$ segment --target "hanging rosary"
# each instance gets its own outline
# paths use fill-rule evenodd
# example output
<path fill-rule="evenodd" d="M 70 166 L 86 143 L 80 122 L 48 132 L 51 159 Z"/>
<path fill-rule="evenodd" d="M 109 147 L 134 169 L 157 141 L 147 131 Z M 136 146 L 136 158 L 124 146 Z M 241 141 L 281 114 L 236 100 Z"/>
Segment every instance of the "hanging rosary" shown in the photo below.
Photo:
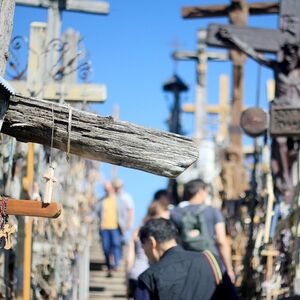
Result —
<path fill-rule="evenodd" d="M 7 206 L 8 198 L 4 196 L 1 196 L 0 205 L 0 238 L 4 238 L 5 240 L 4 249 L 8 250 L 11 249 L 12 245 L 11 240 L 11 234 L 15 233 L 16 231 L 16 226 L 12 226 L 8 223 Z"/>

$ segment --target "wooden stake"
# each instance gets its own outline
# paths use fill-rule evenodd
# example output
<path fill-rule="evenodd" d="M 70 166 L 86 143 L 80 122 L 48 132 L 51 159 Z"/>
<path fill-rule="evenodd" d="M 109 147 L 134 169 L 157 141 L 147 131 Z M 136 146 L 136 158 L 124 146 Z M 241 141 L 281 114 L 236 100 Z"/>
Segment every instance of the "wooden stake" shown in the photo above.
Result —
<path fill-rule="evenodd" d="M 32 218 L 30 217 L 26 217 L 25 221 L 24 234 L 25 232 L 24 247 L 24 258 L 23 279 L 23 300 L 30 300 L 30 296 L 31 270 L 32 242 Z"/>
<path fill-rule="evenodd" d="M 24 216 L 38 217 L 51 218 L 57 218 L 61 213 L 61 208 L 59 204 L 53 202 L 48 204 L 49 203 L 44 203 L 40 201 L 30 200 L 21 200 L 13 199 L 9 198 L 7 202 L 7 215 Z"/>
<path fill-rule="evenodd" d="M 13 27 L 13 21 L 15 6 L 15 0 L 13 0 L 7 1 L 4 0 L 0 1 L 0 29 L 1 27 L 0 34 L 0 76 L 4 77 L 5 74 L 6 64 L 8 57 L 8 52 L 9 44 Z"/>
<path fill-rule="evenodd" d="M 31 272 L 31 266 L 32 244 L 32 217 L 25 217 L 24 236 L 25 234 L 24 241 L 24 253 L 23 276 L 23 300 L 30 300 Z M 27 189 L 28 196 L 31 192 L 33 183 L 34 175 L 34 146 L 33 142 L 28 144 L 27 165 L 27 174 L 25 182 L 26 182 L 27 186 L 23 186 L 23 188 Z"/>

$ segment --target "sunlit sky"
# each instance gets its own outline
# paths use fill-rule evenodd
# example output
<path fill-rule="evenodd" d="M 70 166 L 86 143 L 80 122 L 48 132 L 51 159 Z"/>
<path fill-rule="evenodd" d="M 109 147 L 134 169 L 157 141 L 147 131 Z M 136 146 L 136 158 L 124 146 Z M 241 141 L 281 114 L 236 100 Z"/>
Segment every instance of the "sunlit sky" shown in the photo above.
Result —
<path fill-rule="evenodd" d="M 227 23 L 229 19 L 223 18 L 200 20 L 182 20 L 180 11 L 183 6 L 218 4 L 228 4 L 230 0 L 174 0 L 170 1 L 110 0 L 110 14 L 106 16 L 100 16 L 68 12 L 63 12 L 62 25 L 62 32 L 71 27 L 79 32 L 84 39 L 84 44 L 93 65 L 93 71 L 90 81 L 94 83 L 102 83 L 106 85 L 108 93 L 108 98 L 104 104 L 93 105 L 93 111 L 103 116 L 112 115 L 114 106 L 118 105 L 120 109 L 120 119 L 148 127 L 164 130 L 169 130 L 166 121 L 169 115 L 172 97 L 163 92 L 162 87 L 163 83 L 172 76 L 175 70 L 180 77 L 190 88 L 188 92 L 182 94 L 182 102 L 194 102 L 195 95 L 196 69 L 195 62 L 189 61 L 180 62 L 175 65 L 171 58 L 172 50 L 196 50 L 196 33 L 199 28 L 206 28 L 209 23 Z M 125 182 L 125 189 L 133 196 L 136 208 L 136 225 L 141 220 L 155 191 L 166 187 L 167 179 L 162 177 L 135 170 L 119 167 L 117 171 L 118 177 Z M 16 7 L 13 35 L 29 35 L 30 23 L 34 21 L 47 22 L 47 9 L 20 7 Z M 207 103 L 218 103 L 218 82 L 220 74 L 227 74 L 231 77 L 231 62 L 209 62 L 207 74 Z M 246 64 L 245 75 L 245 106 L 255 106 L 257 85 L 257 64 L 252 61 L 248 60 Z M 277 17 L 272 16 L 249 17 L 250 26 L 273 28 L 277 28 Z M 263 107 L 267 107 L 265 80 L 272 77 L 271 71 L 263 68 L 262 73 L 260 102 Z M 187 136 L 192 136 L 194 131 L 194 120 L 192 115 L 182 114 L 182 120 L 183 130 Z M 111 165 L 102 164 L 101 169 L 105 178 L 111 179 Z M 102 195 L 102 190 L 99 186 L 98 195 Z"/>

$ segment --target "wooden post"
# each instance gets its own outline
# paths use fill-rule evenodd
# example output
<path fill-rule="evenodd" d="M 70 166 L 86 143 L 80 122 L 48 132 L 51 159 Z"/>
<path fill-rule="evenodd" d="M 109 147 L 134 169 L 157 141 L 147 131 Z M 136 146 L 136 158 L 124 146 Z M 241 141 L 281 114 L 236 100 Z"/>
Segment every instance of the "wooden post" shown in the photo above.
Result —
<path fill-rule="evenodd" d="M 31 281 L 31 266 L 32 244 L 32 217 L 25 217 L 24 238 L 24 252 L 23 275 L 23 300 L 31 300 L 30 290 L 31 291 L 30 285 Z M 27 194 L 31 194 L 34 176 L 34 147 L 33 143 L 28 143 L 27 166 L 27 174 L 26 178 L 27 186 L 24 186 L 25 190 L 27 189 Z"/>
<path fill-rule="evenodd" d="M 299 295 L 300 293 L 300 215 L 299 211 L 300 205 L 300 193 L 298 189 L 298 195 L 296 195 L 296 201 L 297 207 L 295 219 L 296 236 L 295 243 L 295 275 L 294 284 L 295 294 Z M 297 158 L 297 181 L 299 185 L 300 179 L 300 152 L 298 149 Z"/>
<path fill-rule="evenodd" d="M 13 27 L 13 21 L 15 6 L 15 0 L 11 0 L 9 1 L 5 0 L 1 0 L 0 3 L 0 76 L 3 77 L 5 76 L 6 63 L 8 59 L 8 49 L 11 37 L 11 35 Z"/>
<path fill-rule="evenodd" d="M 217 139 L 218 141 L 222 141 L 226 139 L 228 135 L 228 125 L 229 119 L 230 107 L 228 103 L 228 76 L 224 74 L 220 76 L 219 84 L 220 88 L 219 103 L 218 105 L 207 105 L 206 108 L 206 113 L 209 114 L 215 114 L 219 115 L 220 119 L 219 129 L 217 135 Z M 182 108 L 184 112 L 191 113 L 195 113 L 195 105 L 191 104 L 185 104 Z"/>
<path fill-rule="evenodd" d="M 246 59 L 246 55 L 237 50 L 230 50 L 230 56 L 232 60 L 233 66 L 233 84 L 232 97 L 231 120 L 231 124 L 229 128 L 230 140 L 231 144 L 235 147 L 242 149 L 242 134 L 240 126 L 240 120 L 241 114 L 243 110 L 243 97 L 244 75 L 244 63 Z M 236 8 L 231 10 L 229 13 L 229 19 L 231 24 L 240 26 L 242 27 L 247 25 L 248 17 L 248 6 L 244 0 L 239 0 L 241 1 L 236 1 Z M 238 163 L 242 163 L 243 159 L 241 156 L 241 161 Z M 242 150 L 239 152 L 242 153 Z"/>
<path fill-rule="evenodd" d="M 268 200 L 266 216 L 265 227 L 264 239 L 264 243 L 267 244 L 269 243 L 270 233 L 271 224 L 273 213 L 273 208 L 275 197 L 274 198 L 273 186 L 273 182 L 271 173 L 269 172 L 267 175 L 267 184 Z"/>

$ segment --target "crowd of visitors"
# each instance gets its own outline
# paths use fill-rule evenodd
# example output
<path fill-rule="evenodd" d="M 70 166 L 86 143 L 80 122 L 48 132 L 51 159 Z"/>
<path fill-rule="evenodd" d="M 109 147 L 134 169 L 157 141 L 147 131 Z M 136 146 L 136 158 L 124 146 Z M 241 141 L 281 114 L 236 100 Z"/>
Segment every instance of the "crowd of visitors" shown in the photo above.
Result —
<path fill-rule="evenodd" d="M 231 250 L 226 236 L 224 218 L 220 210 L 207 204 L 208 190 L 207 184 L 199 178 L 188 182 L 184 185 L 183 202 L 175 206 L 167 190 L 158 190 L 155 194 L 140 227 L 133 230 L 126 249 L 125 263 L 127 278 L 127 299 L 145 300 L 149 299 L 173 299 L 237 299 L 234 286 L 235 279 L 231 259 Z M 119 270 L 119 264 L 122 253 L 122 240 L 128 231 L 132 229 L 134 214 L 134 204 L 131 196 L 123 190 L 123 183 L 119 180 L 104 183 L 105 195 L 97 203 L 96 211 L 99 217 L 99 229 L 107 270 L 107 276 L 110 277 Z"/>

